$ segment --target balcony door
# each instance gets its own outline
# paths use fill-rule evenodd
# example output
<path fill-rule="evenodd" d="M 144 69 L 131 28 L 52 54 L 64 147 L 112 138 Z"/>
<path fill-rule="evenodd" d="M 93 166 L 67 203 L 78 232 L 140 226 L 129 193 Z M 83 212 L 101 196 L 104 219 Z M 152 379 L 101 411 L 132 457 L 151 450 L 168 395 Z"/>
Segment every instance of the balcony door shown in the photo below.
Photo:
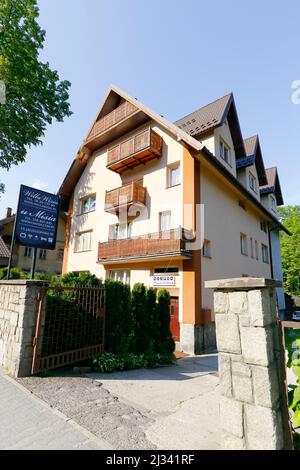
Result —
<path fill-rule="evenodd" d="M 169 231 L 171 227 L 171 211 L 163 211 L 165 212 L 161 212 L 159 218 L 159 230 L 160 232 Z"/>
<path fill-rule="evenodd" d="M 109 240 L 118 240 L 130 238 L 131 235 L 132 223 L 127 223 L 129 224 L 118 224 L 110 225 L 109 228 Z"/>

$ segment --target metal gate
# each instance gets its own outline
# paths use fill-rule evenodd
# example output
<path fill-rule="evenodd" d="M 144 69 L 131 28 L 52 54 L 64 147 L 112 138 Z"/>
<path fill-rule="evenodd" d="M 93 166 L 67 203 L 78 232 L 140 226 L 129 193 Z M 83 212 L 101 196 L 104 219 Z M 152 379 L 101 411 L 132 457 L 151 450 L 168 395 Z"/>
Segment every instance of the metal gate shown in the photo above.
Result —
<path fill-rule="evenodd" d="M 83 287 L 43 286 L 40 291 L 35 336 L 33 342 L 33 354 L 32 373 L 57 368 L 91 358 L 102 353 L 104 349 L 105 317 L 105 287 Z"/>

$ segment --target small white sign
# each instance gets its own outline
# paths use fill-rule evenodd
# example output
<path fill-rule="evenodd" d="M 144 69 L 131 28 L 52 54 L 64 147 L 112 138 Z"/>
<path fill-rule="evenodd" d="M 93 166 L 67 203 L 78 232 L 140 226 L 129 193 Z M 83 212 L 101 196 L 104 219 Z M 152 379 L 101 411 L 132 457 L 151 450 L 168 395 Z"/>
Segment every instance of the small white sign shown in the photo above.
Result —
<path fill-rule="evenodd" d="M 157 275 L 153 276 L 153 285 L 156 286 L 175 286 L 176 284 L 176 276 L 172 275 Z"/>

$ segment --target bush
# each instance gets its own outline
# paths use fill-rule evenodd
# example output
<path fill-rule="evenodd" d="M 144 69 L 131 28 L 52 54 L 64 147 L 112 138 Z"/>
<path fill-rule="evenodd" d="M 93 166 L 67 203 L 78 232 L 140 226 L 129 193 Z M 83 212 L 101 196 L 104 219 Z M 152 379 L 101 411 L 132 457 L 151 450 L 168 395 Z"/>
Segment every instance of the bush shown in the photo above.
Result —
<path fill-rule="evenodd" d="M 164 354 L 166 355 L 154 354 L 149 355 L 145 354 L 136 354 L 132 353 L 118 354 L 108 353 L 106 352 L 93 360 L 93 366 L 96 371 L 104 373 L 116 371 L 130 370 L 144 368 L 150 368 L 159 367 L 163 365 L 173 364 L 175 360 L 174 354 Z"/>
<path fill-rule="evenodd" d="M 130 291 L 129 286 L 117 281 L 107 280 L 105 281 L 106 293 L 106 307 L 105 330 L 105 347 L 106 351 L 118 354 L 119 353 L 127 353 L 131 348 L 133 333 L 133 322 L 131 306 Z"/>
<path fill-rule="evenodd" d="M 95 287 L 102 284 L 102 281 L 94 275 L 90 273 L 70 272 L 60 276 L 52 276 L 51 281 L 51 285 L 76 286 Z"/>
<path fill-rule="evenodd" d="M 12 268 L 10 272 L 10 276 L 9 279 L 16 279 L 14 280 L 21 279 L 26 279 L 28 278 L 28 274 L 22 271 L 17 268 Z M 7 276 L 8 268 L 6 267 L 0 269 L 0 280 L 6 280 Z"/>
<path fill-rule="evenodd" d="M 173 353 L 175 349 L 175 343 L 172 336 L 170 328 L 170 295 L 168 291 L 163 289 L 158 292 L 157 315 L 158 323 L 158 340 L 156 344 L 156 352 L 164 354 Z"/>

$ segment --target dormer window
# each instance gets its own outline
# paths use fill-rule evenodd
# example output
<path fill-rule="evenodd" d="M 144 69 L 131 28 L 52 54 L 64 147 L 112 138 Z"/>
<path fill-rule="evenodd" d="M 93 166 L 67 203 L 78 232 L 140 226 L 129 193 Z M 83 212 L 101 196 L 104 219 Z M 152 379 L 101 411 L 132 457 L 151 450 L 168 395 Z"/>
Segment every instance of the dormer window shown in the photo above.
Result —
<path fill-rule="evenodd" d="M 249 173 L 249 183 L 250 189 L 256 193 L 257 193 L 257 180 L 255 176 L 250 172 Z"/>
<path fill-rule="evenodd" d="M 231 154 L 230 147 L 222 140 L 220 140 L 220 156 L 224 161 L 230 165 L 231 163 Z"/>

